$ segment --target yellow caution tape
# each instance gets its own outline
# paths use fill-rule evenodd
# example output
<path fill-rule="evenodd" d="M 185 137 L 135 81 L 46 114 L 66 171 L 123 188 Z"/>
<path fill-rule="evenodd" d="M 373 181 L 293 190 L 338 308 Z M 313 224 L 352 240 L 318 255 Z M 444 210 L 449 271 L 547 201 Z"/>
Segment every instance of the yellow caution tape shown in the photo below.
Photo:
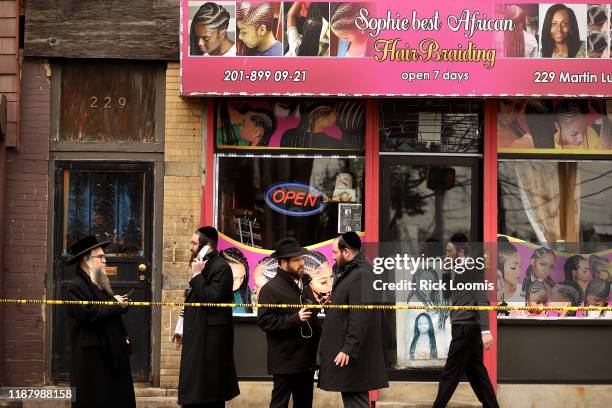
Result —
<path fill-rule="evenodd" d="M 131 301 L 126 303 L 130 306 L 149 307 L 196 307 L 219 308 L 287 308 L 298 309 L 303 308 L 322 309 L 351 309 L 374 310 L 448 310 L 453 311 L 462 310 L 485 311 L 506 311 L 525 310 L 533 312 L 538 311 L 569 311 L 574 312 L 597 311 L 601 312 L 608 311 L 612 311 L 612 306 L 541 306 L 537 307 L 525 306 L 463 306 L 441 305 L 415 305 L 411 304 L 405 305 L 331 305 L 309 304 L 305 305 L 295 304 L 248 304 L 226 303 L 211 303 L 157 302 L 143 302 Z M 0 304 L 34 304 L 57 305 L 88 305 L 115 306 L 119 305 L 116 301 L 92 301 L 70 300 L 40 299 L 0 299 Z"/>

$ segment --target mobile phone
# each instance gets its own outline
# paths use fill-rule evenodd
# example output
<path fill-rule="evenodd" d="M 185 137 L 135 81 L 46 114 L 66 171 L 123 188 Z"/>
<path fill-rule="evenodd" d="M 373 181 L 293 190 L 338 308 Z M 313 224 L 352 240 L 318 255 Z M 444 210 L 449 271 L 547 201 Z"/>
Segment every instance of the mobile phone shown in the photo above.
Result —
<path fill-rule="evenodd" d="M 210 245 L 206 245 L 202 247 L 202 248 L 199 252 L 195 259 L 195 260 L 200 261 L 202 261 L 210 249 Z"/>

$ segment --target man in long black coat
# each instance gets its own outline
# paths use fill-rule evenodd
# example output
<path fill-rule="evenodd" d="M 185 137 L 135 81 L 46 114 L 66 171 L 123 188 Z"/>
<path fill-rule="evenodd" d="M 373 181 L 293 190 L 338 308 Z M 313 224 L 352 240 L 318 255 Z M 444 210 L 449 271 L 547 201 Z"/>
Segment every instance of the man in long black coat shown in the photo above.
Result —
<path fill-rule="evenodd" d="M 75 402 L 71 405 L 76 408 L 136 407 L 135 397 L 129 360 L 130 348 L 128 336 L 121 317 L 127 310 L 127 296 L 113 296 L 109 281 L 104 271 L 106 263 L 103 249 L 109 242 L 99 242 L 95 236 L 89 236 L 71 246 L 72 258 L 67 262 L 71 264 L 78 263 L 75 277 L 68 286 L 68 300 L 93 301 L 112 301 L 118 304 L 112 306 L 90 305 L 68 305 L 68 314 L 72 318 L 71 343 L 71 386 L 75 388 Z"/>
<path fill-rule="evenodd" d="M 383 351 L 381 319 L 380 310 L 341 309 L 331 308 L 327 310 L 319 349 L 320 361 L 319 387 L 325 391 L 341 391 L 344 406 L 369 408 L 369 391 L 388 387 Z M 331 305 L 356 305 L 363 304 L 362 299 L 362 280 L 367 282 L 372 275 L 371 267 L 360 252 L 361 242 L 357 234 L 348 231 L 334 241 L 332 250 L 338 272 L 333 285 L 331 300 Z"/>
<path fill-rule="evenodd" d="M 266 333 L 268 349 L 268 372 L 273 375 L 273 386 L 270 408 L 282 408 L 287 407 L 291 395 L 293 395 L 293 407 L 298 408 L 312 408 L 314 375 L 318 342 L 320 335 L 320 327 L 317 316 L 318 309 L 303 308 L 299 309 L 259 307 L 257 320 L 258 326 Z M 277 273 L 261 290 L 259 297 L 259 304 L 311 304 L 315 302 L 314 296 L 304 277 L 304 255 L 308 252 L 293 238 L 285 238 L 276 243 L 274 257 L 280 261 Z"/>
<path fill-rule="evenodd" d="M 179 378 L 178 403 L 186 407 L 224 407 L 225 401 L 230 400 L 240 393 L 238 385 L 233 355 L 233 325 L 231 308 L 219 308 L 185 307 L 184 314 L 181 361 Z M 230 266 L 218 253 L 216 249 L 218 238 L 217 231 L 211 227 L 202 227 L 192 235 L 192 241 L 199 244 L 197 250 L 192 252 L 194 258 L 203 246 L 208 245 L 212 248 L 202 261 L 193 258 L 191 263 L 192 277 L 187 291 L 186 302 L 233 303 L 233 276 Z"/>

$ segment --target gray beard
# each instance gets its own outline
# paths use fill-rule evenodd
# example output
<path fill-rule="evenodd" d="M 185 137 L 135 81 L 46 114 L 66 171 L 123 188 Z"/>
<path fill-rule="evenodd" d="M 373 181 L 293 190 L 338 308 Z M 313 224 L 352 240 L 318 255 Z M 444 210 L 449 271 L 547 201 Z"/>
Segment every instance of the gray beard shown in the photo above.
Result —
<path fill-rule="evenodd" d="M 113 293 L 108 276 L 104 272 L 102 268 L 92 268 L 92 282 L 107 294 L 110 296 L 113 296 Z"/>

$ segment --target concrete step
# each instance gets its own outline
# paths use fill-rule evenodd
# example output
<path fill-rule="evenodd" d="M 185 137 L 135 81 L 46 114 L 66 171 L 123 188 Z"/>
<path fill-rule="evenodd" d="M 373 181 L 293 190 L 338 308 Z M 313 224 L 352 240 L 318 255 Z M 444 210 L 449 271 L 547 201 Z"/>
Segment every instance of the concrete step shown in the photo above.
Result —
<path fill-rule="evenodd" d="M 136 397 L 172 397 L 176 398 L 178 394 L 178 389 L 171 389 L 148 387 L 135 384 L 134 388 Z"/>
<path fill-rule="evenodd" d="M 388 401 L 384 402 L 377 402 L 376 405 L 377 408 L 431 408 L 433 404 L 433 400 L 429 401 L 424 401 L 402 402 L 392 402 Z M 483 404 L 477 403 L 473 403 L 456 401 L 454 402 L 450 402 L 447 406 L 447 408 L 481 408 Z"/>
<path fill-rule="evenodd" d="M 137 408 L 179 408 L 176 397 L 170 397 L 148 396 L 146 397 L 137 397 L 136 402 Z"/>
<path fill-rule="evenodd" d="M 431 407 L 436 397 L 438 389 L 438 384 L 431 382 L 403 382 L 395 381 L 390 384 L 390 388 L 380 390 L 377 406 L 384 406 L 383 403 L 402 404 L 409 404 L 405 407 L 422 406 L 426 406 Z M 465 407 L 480 407 L 482 406 L 468 383 L 460 383 L 455 392 L 448 406 Z M 402 407 L 405 405 L 389 405 L 395 407 Z M 416 405 L 408 405 L 410 404 L 418 404 Z"/>

